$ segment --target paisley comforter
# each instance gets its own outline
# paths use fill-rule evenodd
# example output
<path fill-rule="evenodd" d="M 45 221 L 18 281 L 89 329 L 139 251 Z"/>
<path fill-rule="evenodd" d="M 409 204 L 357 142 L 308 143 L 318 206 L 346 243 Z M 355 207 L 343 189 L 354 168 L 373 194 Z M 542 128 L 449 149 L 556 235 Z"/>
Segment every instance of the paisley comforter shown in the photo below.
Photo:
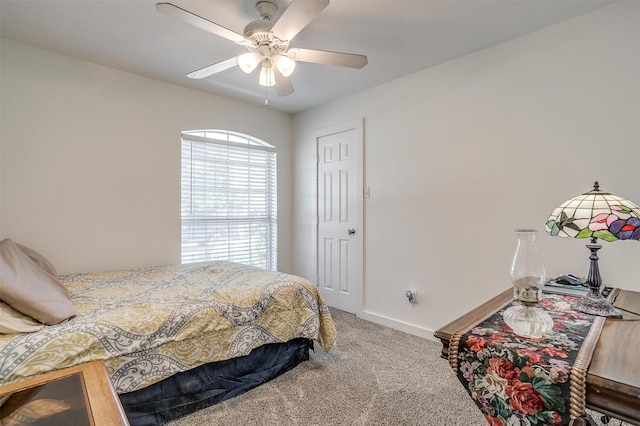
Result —
<path fill-rule="evenodd" d="M 327 352 L 333 345 L 336 333 L 329 311 L 314 285 L 299 277 L 223 261 L 214 262 L 63 276 L 59 278 L 68 288 L 79 315 L 69 321 L 31 333 L 0 336 L 0 385 L 94 360 L 103 360 L 118 394 L 130 392 L 143 388 L 174 374 L 206 363 L 247 355 L 251 350 L 264 344 L 283 342 L 298 337 L 316 339 Z"/>

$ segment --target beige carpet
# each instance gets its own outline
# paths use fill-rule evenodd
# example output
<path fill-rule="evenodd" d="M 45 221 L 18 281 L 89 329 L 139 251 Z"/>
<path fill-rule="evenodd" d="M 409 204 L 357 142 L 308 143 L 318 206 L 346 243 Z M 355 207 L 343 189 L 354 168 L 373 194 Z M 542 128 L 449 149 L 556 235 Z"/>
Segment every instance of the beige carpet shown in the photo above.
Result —
<path fill-rule="evenodd" d="M 444 359 L 440 358 L 441 344 L 366 321 L 345 312 L 331 309 L 338 332 L 337 344 L 328 354 L 317 347 L 310 360 L 301 364 L 291 371 L 242 395 L 168 423 L 171 426 L 237 425 L 282 426 L 304 425 L 329 426 L 373 425 L 396 426 L 482 426 L 488 425 Z M 589 411 L 598 426 L 604 425 L 596 413 Z M 617 419 L 608 426 L 622 424 Z"/>
<path fill-rule="evenodd" d="M 312 352 L 310 360 L 301 364 L 293 370 L 240 396 L 169 423 L 173 426 L 212 425 L 327 425 L 383 425 L 486 426 L 487 422 L 468 396 L 445 360 L 440 357 L 440 344 L 366 321 L 344 312 L 332 310 L 338 333 L 337 345 L 327 354 L 319 348 Z"/>

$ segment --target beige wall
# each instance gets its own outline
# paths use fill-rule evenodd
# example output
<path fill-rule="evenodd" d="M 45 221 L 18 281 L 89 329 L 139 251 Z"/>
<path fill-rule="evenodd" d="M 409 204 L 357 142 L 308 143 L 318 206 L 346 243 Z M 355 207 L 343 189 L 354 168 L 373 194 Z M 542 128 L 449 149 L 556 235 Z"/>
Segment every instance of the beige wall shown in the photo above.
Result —
<path fill-rule="evenodd" d="M 1 52 L 1 99 L 0 238 L 9 237 L 39 250 L 63 273 L 147 266 L 180 262 L 180 131 L 189 129 L 220 128 L 250 134 L 277 146 L 279 179 L 279 268 L 286 271 L 290 269 L 291 249 L 291 230 L 290 115 L 206 94 L 25 46 L 2 39 Z"/>
<path fill-rule="evenodd" d="M 622 2 L 511 41 L 294 116 L 294 202 L 295 272 L 315 280 L 315 150 L 312 131 L 364 116 L 365 185 L 370 187 L 372 197 L 365 200 L 365 280 L 363 317 L 428 337 L 435 329 L 510 286 L 508 270 L 516 246 L 515 227 L 539 228 L 539 247 L 550 277 L 569 272 L 587 276 L 589 253 L 583 240 L 553 238 L 544 234 L 544 224 L 552 210 L 566 200 L 591 189 L 594 180 L 600 180 L 601 188 L 640 203 L 640 2 Z M 640 291 L 640 242 L 602 243 L 600 267 L 606 284 Z M 418 289 L 418 304 L 410 306 L 404 294 L 407 289 Z"/>

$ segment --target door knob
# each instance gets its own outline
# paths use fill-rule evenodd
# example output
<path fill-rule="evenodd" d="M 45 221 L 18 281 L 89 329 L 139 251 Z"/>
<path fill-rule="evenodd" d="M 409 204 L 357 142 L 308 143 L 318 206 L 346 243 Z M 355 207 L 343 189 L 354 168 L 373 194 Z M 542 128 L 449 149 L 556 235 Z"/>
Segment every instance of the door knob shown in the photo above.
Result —
<path fill-rule="evenodd" d="M 348 230 L 348 234 L 350 235 L 354 235 L 356 233 L 355 229 L 352 228 Z"/>

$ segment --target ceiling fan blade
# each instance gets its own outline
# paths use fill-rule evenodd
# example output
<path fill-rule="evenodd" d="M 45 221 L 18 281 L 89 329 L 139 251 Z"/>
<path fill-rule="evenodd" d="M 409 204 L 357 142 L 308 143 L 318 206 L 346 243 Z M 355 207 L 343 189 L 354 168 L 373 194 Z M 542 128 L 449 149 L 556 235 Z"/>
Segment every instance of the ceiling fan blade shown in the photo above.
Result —
<path fill-rule="evenodd" d="M 272 32 L 279 38 L 286 41 L 290 41 L 324 9 L 328 6 L 330 0 L 293 0 L 272 28 Z"/>
<path fill-rule="evenodd" d="M 191 79 L 201 79 L 207 77 L 211 75 L 225 70 L 234 66 L 238 65 L 238 57 L 234 57 L 223 61 L 219 62 L 200 69 L 187 74 L 187 77 Z"/>
<path fill-rule="evenodd" d="M 231 30 L 181 8 L 170 3 L 156 3 L 156 10 L 169 16 L 177 18 L 191 25 L 202 29 L 209 32 L 237 43 L 242 43 L 244 40 L 244 36 Z"/>
<path fill-rule="evenodd" d="M 296 48 L 292 48 L 287 51 L 287 56 L 296 61 L 309 62 L 313 63 L 333 65 L 354 68 L 363 68 L 368 62 L 367 57 L 363 55 L 319 50 Z"/>
<path fill-rule="evenodd" d="M 285 96 L 289 95 L 294 92 L 292 84 L 289 78 L 282 75 L 278 68 L 274 66 L 273 68 L 275 80 L 275 91 L 278 96 Z"/>

